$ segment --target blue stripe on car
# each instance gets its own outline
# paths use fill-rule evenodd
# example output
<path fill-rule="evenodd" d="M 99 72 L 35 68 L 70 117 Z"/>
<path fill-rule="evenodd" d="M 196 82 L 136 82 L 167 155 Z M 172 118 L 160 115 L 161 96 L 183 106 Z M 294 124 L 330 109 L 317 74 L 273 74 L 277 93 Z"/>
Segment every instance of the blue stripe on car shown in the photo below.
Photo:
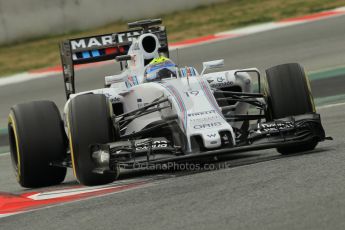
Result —
<path fill-rule="evenodd" d="M 100 56 L 100 54 L 99 50 L 93 50 L 92 53 L 92 57 L 96 57 Z"/>
<path fill-rule="evenodd" d="M 82 52 L 82 58 L 90 58 L 91 57 L 89 51 L 86 51 Z"/>

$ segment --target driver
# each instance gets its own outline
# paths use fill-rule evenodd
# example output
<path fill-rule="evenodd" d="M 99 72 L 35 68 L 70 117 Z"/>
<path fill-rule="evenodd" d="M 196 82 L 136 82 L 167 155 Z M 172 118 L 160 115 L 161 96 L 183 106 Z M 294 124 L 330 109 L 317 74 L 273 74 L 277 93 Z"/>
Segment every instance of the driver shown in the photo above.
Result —
<path fill-rule="evenodd" d="M 144 74 L 144 82 L 149 82 L 160 81 L 165 78 L 177 77 L 177 68 L 176 64 L 169 59 L 163 56 L 160 57 L 156 58 L 155 58 L 146 66 Z"/>

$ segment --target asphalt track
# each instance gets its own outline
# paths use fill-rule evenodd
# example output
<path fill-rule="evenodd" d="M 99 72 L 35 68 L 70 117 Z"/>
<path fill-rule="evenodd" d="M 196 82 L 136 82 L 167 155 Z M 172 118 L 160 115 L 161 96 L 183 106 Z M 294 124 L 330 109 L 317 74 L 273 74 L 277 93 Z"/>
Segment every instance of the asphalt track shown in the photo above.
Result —
<path fill-rule="evenodd" d="M 281 157 L 273 150 L 260 151 L 232 156 L 222 159 L 214 164 L 221 170 L 197 172 L 129 172 L 122 178 L 140 178 L 162 176 L 162 179 L 151 182 L 145 187 L 92 199 L 61 205 L 0 219 L 0 229 L 163 229 L 342 229 L 345 224 L 345 188 L 344 183 L 345 167 L 344 144 L 345 128 L 345 104 L 319 108 L 327 135 L 334 137 L 334 141 L 322 142 L 314 152 L 288 157 Z M 202 61 L 221 58 L 225 59 L 228 68 L 239 68 L 255 66 L 263 70 L 268 67 L 287 62 L 300 62 L 309 71 L 345 65 L 345 16 L 333 18 L 290 27 L 201 46 L 179 50 L 179 63 L 199 66 Z M 0 112 L 1 124 L 6 124 L 8 109 L 12 104 L 33 99 L 50 99 L 55 101 L 61 106 L 64 102 L 63 86 L 61 76 L 54 77 L 1 87 L 0 93 L 1 103 Z M 332 78 L 317 80 L 312 85 L 314 95 L 322 97 L 345 93 L 345 77 L 339 76 Z M 0 156 L 0 191 L 19 194 L 33 190 L 24 190 L 15 183 L 8 155 Z M 83 70 L 78 73 L 80 89 L 102 87 L 102 76 L 116 70 L 116 67 L 107 67 L 100 69 Z M 76 185 L 70 174 L 63 186 Z"/>
<path fill-rule="evenodd" d="M 345 21 L 345 16 L 340 16 L 329 19 L 322 20 L 275 30 L 214 43 L 211 45 L 205 45 L 183 49 L 178 52 L 179 60 L 177 61 L 177 56 L 175 51 L 171 53 L 171 56 L 179 65 L 196 66 L 199 70 L 203 61 L 225 58 L 226 68 L 241 68 L 256 67 L 263 71 L 267 68 L 279 64 L 291 62 L 298 62 L 302 64 L 307 71 L 315 71 L 321 69 L 345 65 L 345 31 L 344 27 Z M 10 107 L 15 104 L 26 101 L 47 99 L 55 101 L 61 109 L 64 104 L 65 100 L 63 81 L 61 74 L 57 74 L 48 78 L 29 81 L 17 84 L 0 87 L 0 127 L 5 127 L 7 123 L 7 118 Z M 98 68 L 85 69 L 78 72 L 76 85 L 78 91 L 103 87 L 104 83 L 104 76 L 113 74 L 119 71 L 118 63 L 113 65 L 105 66 Z M 333 83 L 331 82 L 327 88 L 332 88 L 340 82 Z M 315 96 L 317 96 L 318 89 L 314 89 Z M 334 91 L 334 95 L 340 92 Z"/>

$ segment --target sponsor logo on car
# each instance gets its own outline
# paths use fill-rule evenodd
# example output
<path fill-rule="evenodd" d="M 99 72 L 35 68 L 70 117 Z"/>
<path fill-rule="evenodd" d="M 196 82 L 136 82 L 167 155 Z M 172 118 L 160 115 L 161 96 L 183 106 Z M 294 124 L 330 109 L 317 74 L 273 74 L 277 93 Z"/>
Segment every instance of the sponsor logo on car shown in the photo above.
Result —
<path fill-rule="evenodd" d="M 229 79 L 230 75 L 229 77 L 229 72 L 226 72 L 223 76 L 211 77 L 214 79 L 209 79 L 208 81 L 212 87 L 221 88 L 221 87 L 230 86 L 234 84 L 234 82 L 230 80 Z"/>
<path fill-rule="evenodd" d="M 224 78 L 222 77 L 218 77 L 216 82 L 218 83 L 211 83 L 209 84 L 213 87 L 219 88 L 227 86 L 229 86 L 233 85 L 233 82 L 232 81 L 228 81 Z"/>
<path fill-rule="evenodd" d="M 217 112 L 214 110 L 210 110 L 208 111 L 204 111 L 200 112 L 190 113 L 187 115 L 190 117 L 195 117 L 205 115 L 211 114 L 215 114 Z"/>
<path fill-rule="evenodd" d="M 193 126 L 194 129 L 198 130 L 202 129 L 206 129 L 220 126 L 222 125 L 222 122 L 211 122 L 213 123 L 198 124 Z"/>
<path fill-rule="evenodd" d="M 163 148 L 167 148 L 168 146 L 168 142 L 165 140 L 155 140 L 157 141 L 153 141 L 151 147 L 152 149 Z M 148 150 L 149 146 L 149 143 L 138 143 L 136 146 L 136 151 L 144 150 Z"/>
<path fill-rule="evenodd" d="M 128 41 L 132 41 L 137 37 L 141 35 L 141 33 L 136 31 L 132 31 L 134 32 L 121 33 L 117 34 L 118 37 L 118 41 L 119 43 Z"/>
<path fill-rule="evenodd" d="M 214 138 L 218 135 L 215 133 L 211 133 L 206 135 L 210 138 Z"/>
<path fill-rule="evenodd" d="M 273 132 L 283 130 L 290 129 L 294 128 L 294 126 L 293 122 L 286 122 L 282 123 L 264 123 L 259 125 L 259 130 L 257 131 L 269 132 Z"/>
<path fill-rule="evenodd" d="M 71 46 L 72 50 L 89 48 L 103 46 L 115 44 L 113 40 L 113 36 L 111 35 L 102 35 L 104 36 L 99 36 L 88 38 L 86 38 L 71 40 Z M 117 37 L 119 43 L 130 41 L 132 41 L 137 37 L 141 35 L 141 33 L 137 31 L 136 31 L 131 32 L 119 33 L 118 32 Z"/>
<path fill-rule="evenodd" d="M 189 97 L 194 96 L 198 96 L 199 95 L 199 91 L 198 90 L 195 90 L 191 91 L 185 92 L 186 96 Z"/>
<path fill-rule="evenodd" d="M 106 36 L 94 37 L 86 39 L 82 39 L 72 40 L 71 43 L 72 50 L 84 48 L 89 48 L 93 47 L 109 45 L 113 44 L 112 37 L 111 35 L 104 35 Z"/>
<path fill-rule="evenodd" d="M 129 88 L 133 86 L 138 85 L 139 83 L 137 79 L 137 76 L 128 76 L 126 81 L 125 82 L 127 88 Z"/>

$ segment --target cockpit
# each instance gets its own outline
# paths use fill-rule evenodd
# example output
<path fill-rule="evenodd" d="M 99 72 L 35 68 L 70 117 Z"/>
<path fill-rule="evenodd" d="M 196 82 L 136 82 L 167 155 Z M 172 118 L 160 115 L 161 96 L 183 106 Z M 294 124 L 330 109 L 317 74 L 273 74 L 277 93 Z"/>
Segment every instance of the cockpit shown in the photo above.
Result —
<path fill-rule="evenodd" d="M 178 68 L 176 64 L 174 62 L 167 58 L 163 56 L 161 56 L 161 57 L 153 59 L 145 68 L 144 75 L 144 82 L 150 82 L 161 81 L 162 79 L 169 78 L 177 78 L 178 74 Z"/>

